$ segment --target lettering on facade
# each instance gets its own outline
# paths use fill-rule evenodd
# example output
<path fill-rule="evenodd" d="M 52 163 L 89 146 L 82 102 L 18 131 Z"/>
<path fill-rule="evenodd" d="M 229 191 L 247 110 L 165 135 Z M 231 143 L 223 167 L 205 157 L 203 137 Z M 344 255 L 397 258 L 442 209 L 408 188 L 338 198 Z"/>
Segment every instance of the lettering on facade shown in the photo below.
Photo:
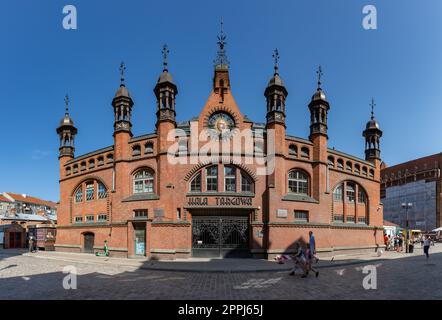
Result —
<path fill-rule="evenodd" d="M 214 201 L 213 205 L 220 206 L 251 206 L 252 204 L 252 198 L 238 197 L 214 197 Z M 207 197 L 190 197 L 188 200 L 188 205 L 191 206 L 208 206 L 209 204 L 209 198 Z"/>

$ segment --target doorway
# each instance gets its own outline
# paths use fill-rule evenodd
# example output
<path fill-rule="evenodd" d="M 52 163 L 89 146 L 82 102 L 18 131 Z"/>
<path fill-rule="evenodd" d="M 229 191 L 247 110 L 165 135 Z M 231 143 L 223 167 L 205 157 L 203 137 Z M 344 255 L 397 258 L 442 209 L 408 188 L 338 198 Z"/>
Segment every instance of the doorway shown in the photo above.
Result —
<path fill-rule="evenodd" d="M 215 216 L 206 216 L 200 215 L 192 217 L 192 256 L 197 257 L 221 257 L 225 258 L 234 257 L 250 257 L 249 242 L 249 219 L 248 215 L 230 215 L 224 211 L 225 215 Z"/>
<path fill-rule="evenodd" d="M 94 253 L 94 233 L 84 233 L 83 235 L 84 239 L 84 243 L 83 252 L 86 253 Z"/>
<path fill-rule="evenodd" d="M 134 252 L 136 256 L 145 256 L 146 252 L 146 224 L 144 223 L 134 223 Z"/>

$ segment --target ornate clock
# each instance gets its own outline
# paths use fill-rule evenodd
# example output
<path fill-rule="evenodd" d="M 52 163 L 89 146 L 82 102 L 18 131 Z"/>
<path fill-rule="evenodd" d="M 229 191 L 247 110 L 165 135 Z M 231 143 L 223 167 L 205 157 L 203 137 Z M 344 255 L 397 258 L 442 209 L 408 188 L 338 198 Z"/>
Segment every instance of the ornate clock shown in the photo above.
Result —
<path fill-rule="evenodd" d="M 232 134 L 235 127 L 235 123 L 232 117 L 228 114 L 224 112 L 216 112 L 209 117 L 208 123 L 208 127 L 212 136 L 219 139 L 219 138 L 223 139 L 231 137 Z"/>

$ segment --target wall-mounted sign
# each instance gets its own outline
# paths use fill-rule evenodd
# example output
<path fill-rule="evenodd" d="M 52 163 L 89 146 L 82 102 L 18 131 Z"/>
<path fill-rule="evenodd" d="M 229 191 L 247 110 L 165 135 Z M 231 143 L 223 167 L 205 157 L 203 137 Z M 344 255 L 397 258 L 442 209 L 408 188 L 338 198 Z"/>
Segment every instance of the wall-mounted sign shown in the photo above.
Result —
<path fill-rule="evenodd" d="M 154 216 L 157 217 L 164 217 L 164 209 L 154 209 Z"/>
<path fill-rule="evenodd" d="M 191 206 L 252 206 L 252 197 L 188 197 L 188 205 Z"/>
<path fill-rule="evenodd" d="M 277 209 L 277 217 L 280 218 L 287 218 L 288 214 L 286 209 Z"/>

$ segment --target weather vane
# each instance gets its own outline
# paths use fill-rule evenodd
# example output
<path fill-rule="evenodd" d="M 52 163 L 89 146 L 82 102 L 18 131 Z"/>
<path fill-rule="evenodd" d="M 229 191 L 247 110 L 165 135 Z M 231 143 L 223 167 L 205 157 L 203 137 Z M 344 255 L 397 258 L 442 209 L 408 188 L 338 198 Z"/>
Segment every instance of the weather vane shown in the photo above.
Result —
<path fill-rule="evenodd" d="M 319 65 L 317 72 L 316 71 L 318 78 L 318 89 L 322 88 L 321 87 L 321 78 L 323 75 L 323 73 L 321 65 Z"/>
<path fill-rule="evenodd" d="M 167 63 L 168 65 L 167 59 L 169 52 L 169 50 L 167 44 L 164 44 L 162 49 L 163 61 L 163 71 L 167 71 Z"/>
<path fill-rule="evenodd" d="M 68 113 L 69 105 L 69 98 L 68 94 L 66 94 L 64 99 L 65 103 L 65 108 L 66 114 Z"/>
<path fill-rule="evenodd" d="M 120 77 L 121 83 L 121 85 L 124 85 L 124 79 L 125 81 L 124 75 L 126 68 L 125 63 L 123 62 L 121 62 L 120 66 L 119 70 L 120 68 L 120 73 L 121 79 Z"/>
<path fill-rule="evenodd" d="M 374 117 L 374 108 L 376 105 L 374 101 L 374 99 L 372 96 L 372 100 L 370 104 L 371 108 L 371 118 L 373 121 Z"/>
<path fill-rule="evenodd" d="M 214 62 L 217 65 L 228 65 L 229 63 L 228 59 L 227 58 L 226 53 L 224 48 L 227 43 L 225 40 L 226 40 L 226 36 L 224 35 L 223 26 L 223 21 L 221 18 L 221 28 L 220 33 L 217 37 L 218 41 L 217 44 L 219 45 L 219 49 L 217 53 L 217 56 Z"/>
<path fill-rule="evenodd" d="M 274 51 L 273 55 L 272 56 L 274 60 L 274 65 L 275 75 L 279 74 L 278 73 L 278 65 L 280 57 L 279 54 L 277 47 Z"/>

